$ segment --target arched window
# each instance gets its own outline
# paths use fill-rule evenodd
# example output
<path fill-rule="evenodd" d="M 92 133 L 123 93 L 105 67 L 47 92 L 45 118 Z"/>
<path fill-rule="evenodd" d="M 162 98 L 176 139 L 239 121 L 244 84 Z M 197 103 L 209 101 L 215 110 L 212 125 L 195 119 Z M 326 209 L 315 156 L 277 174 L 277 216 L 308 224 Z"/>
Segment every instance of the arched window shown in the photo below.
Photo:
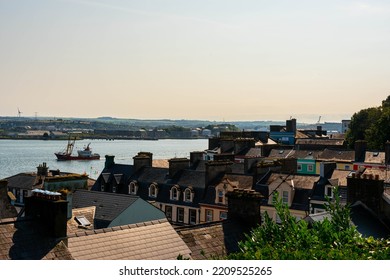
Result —
<path fill-rule="evenodd" d="M 184 201 L 187 202 L 192 202 L 193 198 L 193 192 L 191 188 L 187 188 L 184 193 Z"/>
<path fill-rule="evenodd" d="M 157 184 L 153 183 L 152 183 L 149 188 L 149 197 L 156 198 L 158 194 L 158 188 Z"/>
<path fill-rule="evenodd" d="M 176 185 L 172 187 L 171 190 L 171 200 L 179 200 L 180 194 L 180 190 L 178 186 Z"/>
<path fill-rule="evenodd" d="M 134 195 L 136 195 L 138 190 L 138 186 L 136 181 L 132 181 L 132 183 L 131 181 L 128 187 L 128 193 Z"/>

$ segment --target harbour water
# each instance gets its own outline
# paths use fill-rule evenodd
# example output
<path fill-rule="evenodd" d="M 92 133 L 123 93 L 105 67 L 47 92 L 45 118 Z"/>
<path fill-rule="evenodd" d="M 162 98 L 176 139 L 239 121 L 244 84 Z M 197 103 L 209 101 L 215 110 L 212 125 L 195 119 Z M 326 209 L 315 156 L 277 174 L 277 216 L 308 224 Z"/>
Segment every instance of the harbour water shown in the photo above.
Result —
<path fill-rule="evenodd" d="M 51 170 L 59 170 L 65 172 L 84 173 L 88 174 L 91 178 L 97 178 L 104 166 L 105 159 L 105 155 L 115 155 L 115 163 L 126 164 L 132 164 L 134 156 L 140 151 L 153 153 L 153 159 L 168 159 L 176 157 L 189 157 L 191 151 L 202 151 L 208 148 L 208 140 L 204 139 L 185 140 L 173 139 L 160 140 L 156 141 L 148 140 L 116 140 L 112 141 L 102 140 L 85 140 L 76 141 L 75 147 L 73 153 L 76 154 L 78 149 L 81 149 L 89 143 L 93 152 L 101 154 L 100 160 L 82 161 L 58 161 L 54 153 L 65 149 L 68 141 L 18 140 L 0 140 L 0 180 L 22 172 L 35 172 L 38 165 L 44 162 L 48 165 Z"/>

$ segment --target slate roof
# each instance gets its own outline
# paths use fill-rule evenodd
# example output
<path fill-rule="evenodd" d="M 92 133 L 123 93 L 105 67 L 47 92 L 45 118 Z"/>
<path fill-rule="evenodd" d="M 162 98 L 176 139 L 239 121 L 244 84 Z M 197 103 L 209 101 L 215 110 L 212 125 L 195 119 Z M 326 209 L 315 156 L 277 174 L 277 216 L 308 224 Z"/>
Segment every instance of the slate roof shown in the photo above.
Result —
<path fill-rule="evenodd" d="M 32 189 L 36 188 L 35 184 L 36 180 L 36 173 L 20 173 L 13 176 L 6 178 L 8 182 L 7 188 L 16 188 L 32 190 Z"/>
<path fill-rule="evenodd" d="M 100 190 L 100 186 L 102 185 L 102 181 L 109 182 L 116 179 L 114 179 L 114 174 L 122 174 L 123 176 L 123 182 L 125 182 L 129 181 L 130 177 L 133 172 L 133 167 L 132 165 L 122 164 L 115 164 L 112 166 L 107 168 L 107 167 L 104 168 L 92 188 L 92 190 Z"/>
<path fill-rule="evenodd" d="M 195 260 L 203 260 L 213 258 L 220 258 L 225 256 L 230 253 L 239 251 L 238 242 L 244 239 L 245 234 L 248 230 L 239 224 L 229 220 L 219 221 L 220 222 L 207 223 L 194 226 L 189 226 L 176 228 L 177 232 L 183 240 L 192 251 L 191 257 Z"/>
<path fill-rule="evenodd" d="M 68 236 L 68 249 L 75 260 L 170 260 L 175 260 L 180 254 L 186 258 L 190 257 L 191 251 L 166 219 L 162 219 L 148 222 L 92 231 L 87 231 L 81 234 L 76 234 Z"/>
<path fill-rule="evenodd" d="M 48 235 L 47 230 L 38 223 L 32 220 L 20 218 L 18 220 L 14 219 L 0 220 L 0 259 L 5 260 L 38 260 L 42 259 L 47 260 L 68 260 L 73 259 L 69 251 L 63 242 Z"/>
<path fill-rule="evenodd" d="M 347 162 L 353 162 L 355 159 L 355 151 L 349 150 L 340 150 L 324 149 L 324 151 L 319 155 L 318 159 L 324 161 Z"/>
<path fill-rule="evenodd" d="M 106 227 L 126 209 L 132 205 L 139 197 L 131 195 L 126 195 L 111 193 L 94 191 L 80 190 L 76 190 L 73 194 L 72 208 L 82 208 L 86 207 L 95 206 L 96 207 L 95 218 L 95 228 L 102 228 Z"/>

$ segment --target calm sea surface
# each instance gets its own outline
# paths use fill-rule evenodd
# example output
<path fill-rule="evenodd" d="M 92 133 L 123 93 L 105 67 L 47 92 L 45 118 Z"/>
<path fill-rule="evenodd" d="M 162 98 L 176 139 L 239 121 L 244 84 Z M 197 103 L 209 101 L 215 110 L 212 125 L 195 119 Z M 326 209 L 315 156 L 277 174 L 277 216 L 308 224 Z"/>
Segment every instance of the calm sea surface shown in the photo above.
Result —
<path fill-rule="evenodd" d="M 36 172 L 36 167 L 45 161 L 50 169 L 59 170 L 65 172 L 86 173 L 92 178 L 97 178 L 104 166 L 105 160 L 105 155 L 115 155 L 115 163 L 126 164 L 132 164 L 134 156 L 141 151 L 153 153 L 153 159 L 168 159 L 176 157 L 189 157 L 191 151 L 202 151 L 208 148 L 208 140 L 204 139 L 188 140 L 182 140 L 170 139 L 166 140 L 151 141 L 149 140 L 116 140 L 112 141 L 102 140 L 82 140 L 76 142 L 73 154 L 76 154 L 78 149 L 81 149 L 89 143 L 94 153 L 99 153 L 101 157 L 100 160 L 84 161 L 57 161 L 56 157 L 54 153 L 65 149 L 67 141 L 20 140 L 0 140 L 0 179 L 1 179 L 23 172 Z"/>

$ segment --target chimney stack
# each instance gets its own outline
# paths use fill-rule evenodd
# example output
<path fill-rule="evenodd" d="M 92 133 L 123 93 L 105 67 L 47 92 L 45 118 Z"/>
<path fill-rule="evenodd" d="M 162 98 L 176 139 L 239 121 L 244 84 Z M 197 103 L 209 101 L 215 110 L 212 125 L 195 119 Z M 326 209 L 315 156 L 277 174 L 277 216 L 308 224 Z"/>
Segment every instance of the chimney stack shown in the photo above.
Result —
<path fill-rule="evenodd" d="M 115 166 L 114 158 L 116 157 L 113 155 L 106 155 L 105 157 L 106 159 L 105 164 L 105 168 L 111 168 L 114 164 Z"/>
<path fill-rule="evenodd" d="M 39 166 L 37 168 L 37 175 L 40 176 L 47 176 L 48 174 L 48 168 L 45 161 L 44 163 L 43 161 L 43 164 L 39 164 Z"/>
<path fill-rule="evenodd" d="M 205 153 L 202 151 L 194 151 L 196 152 L 191 152 L 190 155 L 190 161 L 191 167 L 195 166 L 196 165 L 201 161 L 203 160 L 204 156 Z"/>
<path fill-rule="evenodd" d="M 135 168 L 134 172 L 138 172 L 141 168 L 146 167 L 152 167 L 153 155 L 152 153 L 146 152 L 139 152 L 134 158 L 133 156 L 134 170 Z"/>
<path fill-rule="evenodd" d="M 37 189 L 33 191 L 33 195 L 29 197 L 25 197 L 25 216 L 35 219 L 40 223 L 46 227 L 51 235 L 56 238 L 62 238 L 67 236 L 67 208 L 68 202 L 61 199 L 61 193 L 51 192 Z"/>
<path fill-rule="evenodd" d="M 365 155 L 367 147 L 367 141 L 361 140 L 357 140 L 355 143 L 355 161 L 358 162 L 364 162 L 365 159 Z"/>
<path fill-rule="evenodd" d="M 186 158 L 173 158 L 168 161 L 169 163 L 169 177 L 172 178 L 180 171 L 187 169 L 189 169 L 190 165 L 190 160 Z"/>
<path fill-rule="evenodd" d="M 204 164 L 206 165 L 205 180 L 206 187 L 207 187 L 213 183 L 218 177 L 222 176 L 227 173 L 231 173 L 231 168 L 230 166 L 234 163 L 230 161 L 211 161 Z"/>
<path fill-rule="evenodd" d="M 261 215 L 260 210 L 261 202 L 264 197 L 259 193 L 252 190 L 240 189 L 236 189 L 231 192 L 227 192 L 226 196 L 228 199 L 228 219 L 234 220 L 247 226 L 251 228 L 256 226 L 261 223 Z"/>

